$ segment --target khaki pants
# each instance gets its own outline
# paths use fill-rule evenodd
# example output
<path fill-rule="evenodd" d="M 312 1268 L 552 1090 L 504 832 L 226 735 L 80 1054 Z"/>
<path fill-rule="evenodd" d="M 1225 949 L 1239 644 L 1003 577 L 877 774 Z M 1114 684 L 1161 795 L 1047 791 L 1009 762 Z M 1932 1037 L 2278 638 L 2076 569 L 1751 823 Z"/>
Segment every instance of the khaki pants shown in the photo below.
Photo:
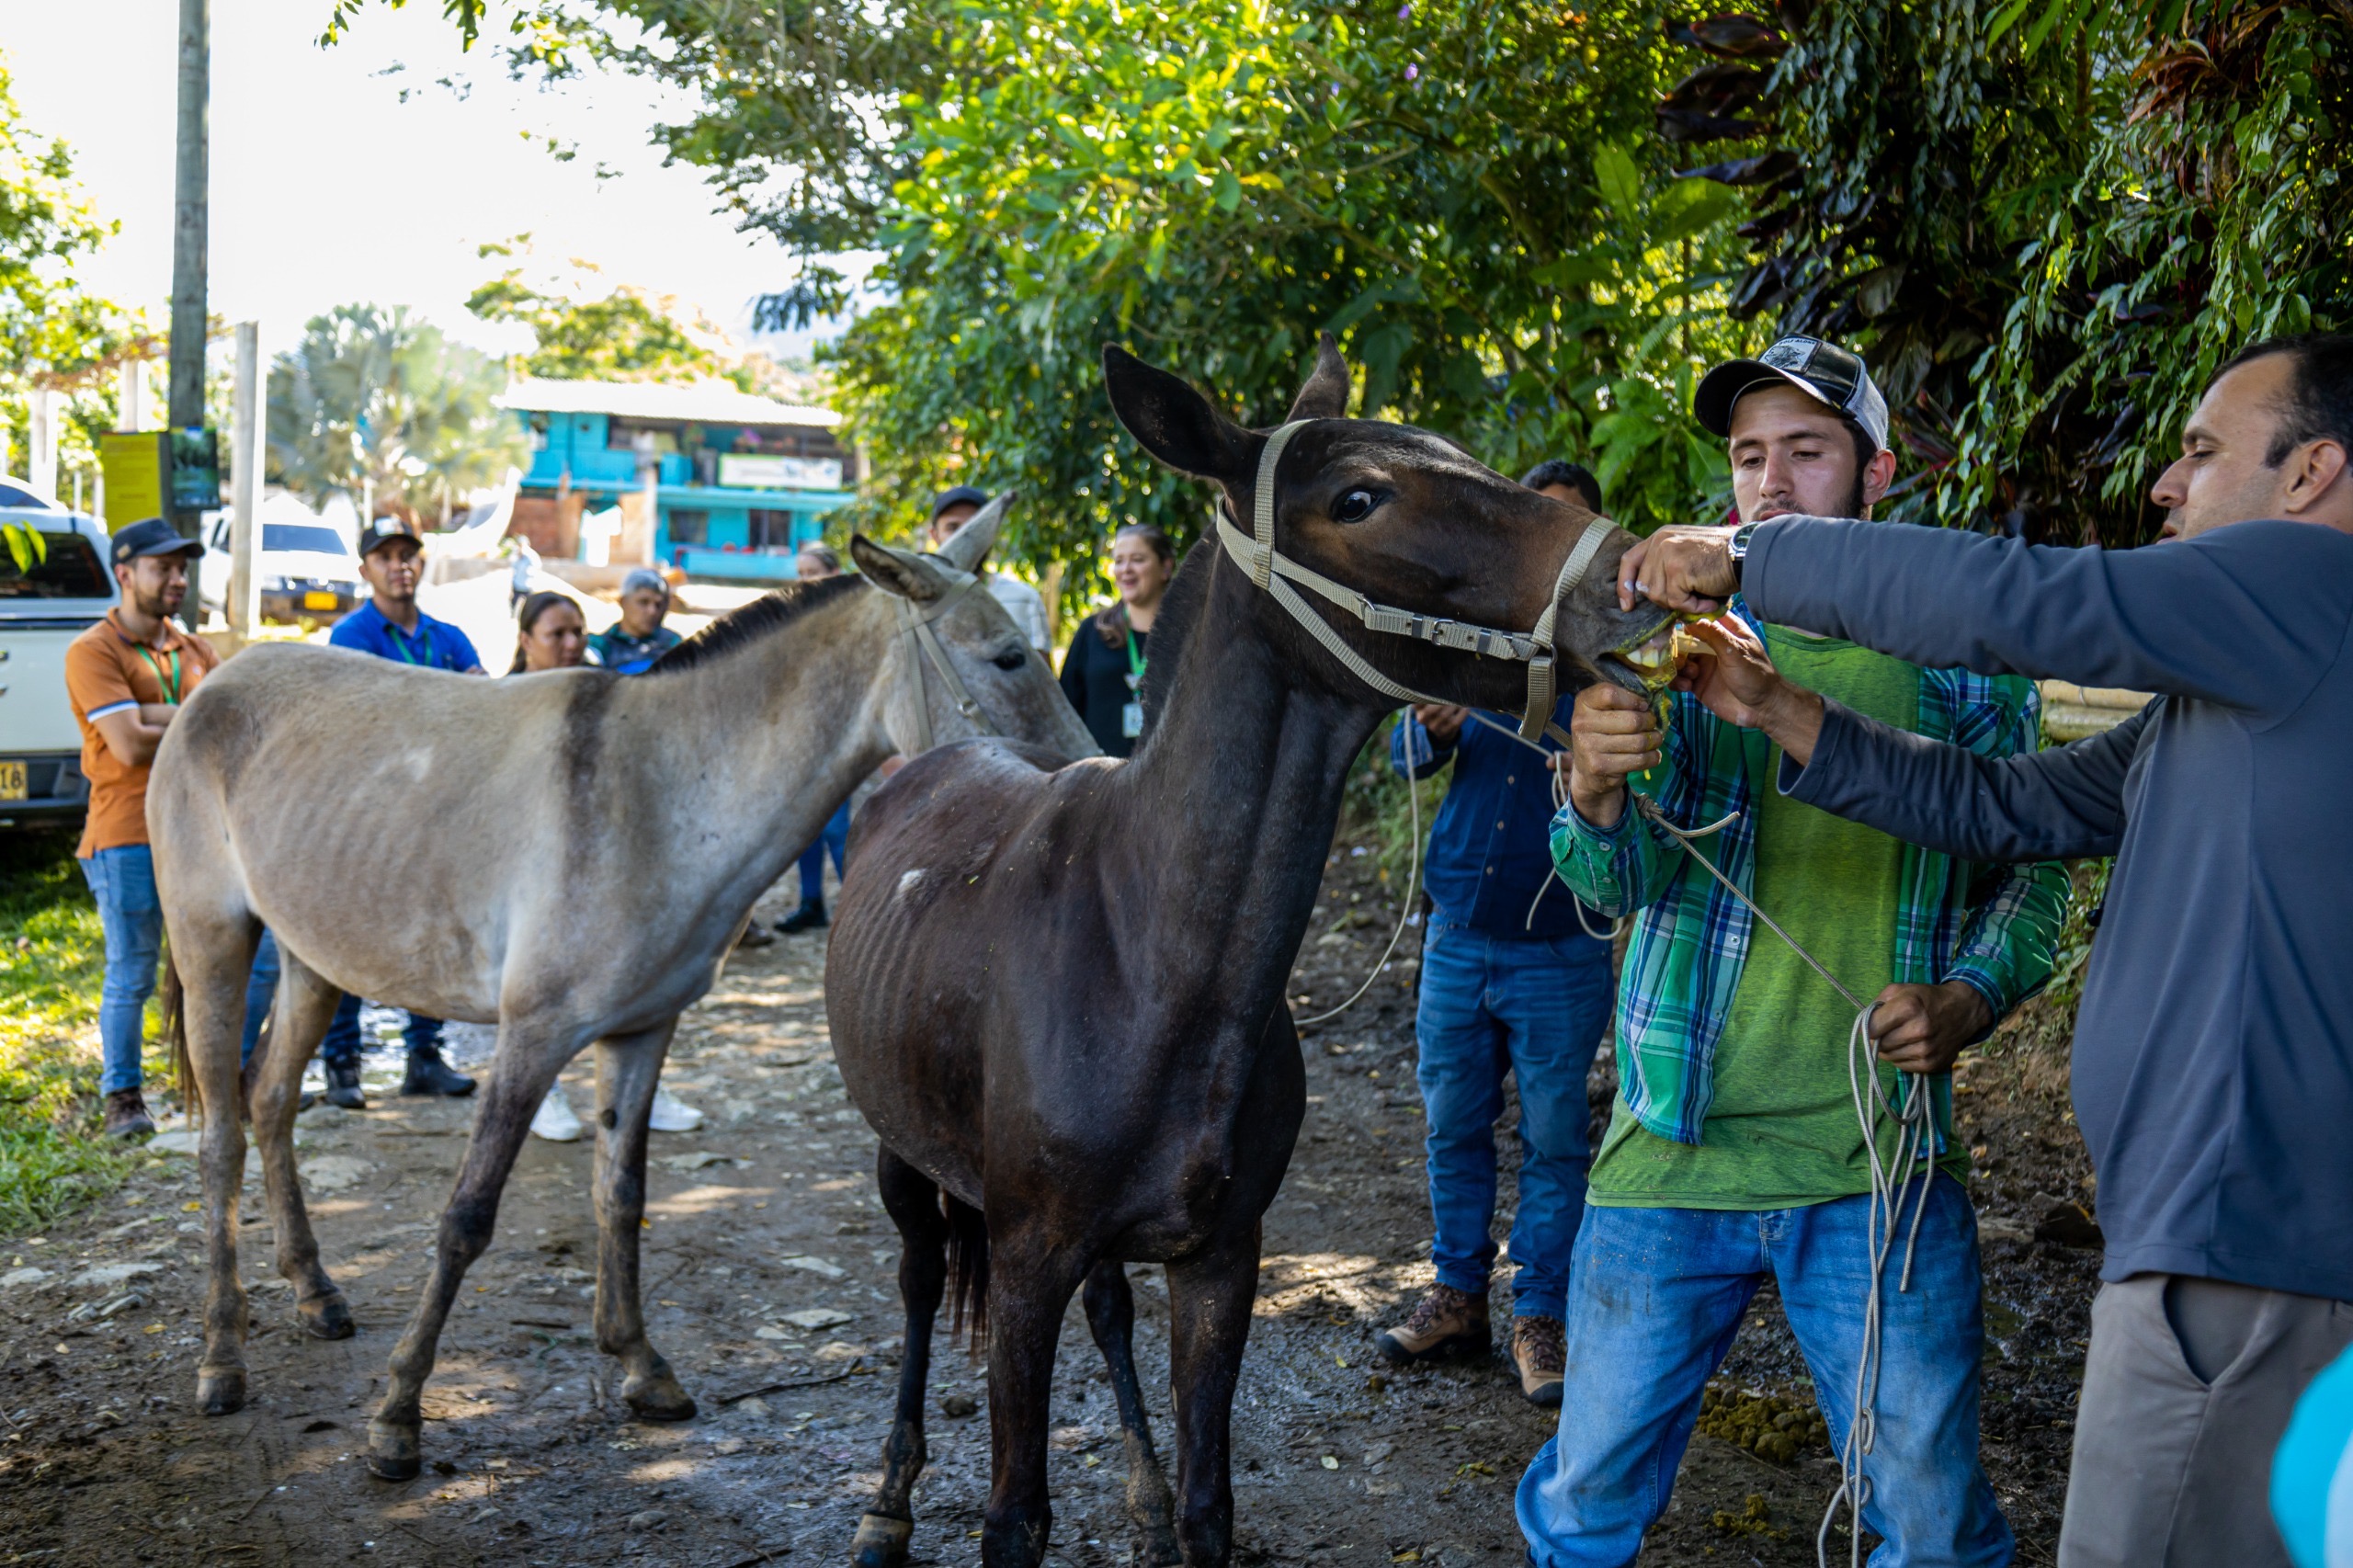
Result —
<path fill-rule="evenodd" d="M 2289 1568 L 2289 1559 L 2269 1516 L 2268 1491 L 2272 1460 L 2299 1394 L 2353 1339 L 2353 1304 L 2184 1276 L 2147 1274 L 2103 1286 L 2097 1298 L 2059 1551 L 2059 1568 Z"/>

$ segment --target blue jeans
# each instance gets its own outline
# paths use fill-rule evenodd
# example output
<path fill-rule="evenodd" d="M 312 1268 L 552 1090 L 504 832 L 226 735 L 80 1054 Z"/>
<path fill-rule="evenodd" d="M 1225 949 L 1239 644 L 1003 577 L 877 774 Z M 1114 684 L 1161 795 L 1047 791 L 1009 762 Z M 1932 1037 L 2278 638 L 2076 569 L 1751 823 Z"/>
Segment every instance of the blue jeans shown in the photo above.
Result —
<path fill-rule="evenodd" d="M 105 963 L 99 1015 L 102 1052 L 101 1091 L 106 1095 L 142 1086 L 143 1010 L 156 985 L 163 935 L 163 921 L 149 846 L 132 845 L 100 849 L 79 862 L 98 907 L 104 934 Z"/>
<path fill-rule="evenodd" d="M 1426 938 L 1417 1017 L 1418 1082 L 1428 1120 L 1427 1156 L 1434 1228 L 1433 1260 L 1439 1283 L 1483 1296 L 1497 1249 L 1491 1233 L 1498 1184 L 1493 1126 L 1504 1108 L 1505 1074 L 1516 1076 L 1520 1105 L 1518 1200 L 1510 1239 L 1515 1315 L 1562 1316 L 1591 1158 L 1586 1078 L 1613 1001 L 1608 946 L 1584 937 L 1511 938 L 1434 921 Z"/>
<path fill-rule="evenodd" d="M 805 904 L 823 903 L 823 873 L 826 854 L 830 850 L 837 877 L 844 873 L 846 846 L 850 813 L 848 802 L 845 801 L 826 822 L 820 833 L 798 858 L 801 902 Z"/>
<path fill-rule="evenodd" d="M 262 1024 L 272 1005 L 279 975 L 279 955 L 273 935 L 266 930 L 257 949 L 246 994 L 243 1057 L 248 1061 L 256 1042 Z M 360 1033 L 361 998 L 346 993 L 342 997 L 318 1051 L 323 1064 L 358 1066 L 364 1046 Z M 405 1032 L 406 1044 L 411 1052 L 438 1048 L 442 1021 L 410 1013 Z"/>
<path fill-rule="evenodd" d="M 1566 1377 L 1559 1431 L 1538 1454 L 1518 1488 L 1517 1517 L 1538 1568 L 1619 1568 L 1634 1562 L 1644 1531 L 1666 1508 L 1675 1475 L 1696 1423 L 1704 1385 L 1727 1352 L 1763 1277 L 1777 1279 L 1785 1313 L 1806 1359 L 1834 1445 L 1844 1444 L 1850 1422 L 1869 1276 L 1865 1230 L 1868 1198 L 1859 1196 L 1795 1209 L 1758 1211 L 1606 1207 L 1591 1209 L 1578 1242 L 1566 1329 Z M 1941 1174 L 1931 1184 L 1908 1291 L 1897 1291 L 1904 1244 L 1895 1244 L 1881 1289 L 1882 1330 L 1875 1447 L 1864 1462 L 1871 1491 L 1863 1518 L 1884 1540 L 1870 1559 L 1873 1568 L 1974 1568 L 2012 1562 L 2015 1544 L 1979 1460 L 1979 1369 L 1983 1348 L 1979 1263 L 1973 1210 L 1961 1186 Z"/>

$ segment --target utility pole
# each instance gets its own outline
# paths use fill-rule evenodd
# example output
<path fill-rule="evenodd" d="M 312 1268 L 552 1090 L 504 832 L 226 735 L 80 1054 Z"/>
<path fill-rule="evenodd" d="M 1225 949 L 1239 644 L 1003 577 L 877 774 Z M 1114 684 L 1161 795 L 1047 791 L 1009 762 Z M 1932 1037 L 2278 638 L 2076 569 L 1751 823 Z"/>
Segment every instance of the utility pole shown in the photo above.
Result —
<path fill-rule="evenodd" d="M 169 346 L 168 423 L 174 431 L 205 424 L 205 357 L 208 319 L 208 219 L 209 0 L 179 0 L 177 108 L 172 304 Z M 199 514 L 171 509 L 173 525 L 186 537 L 196 538 L 201 529 Z M 188 601 L 192 626 L 198 596 L 191 594 Z"/>

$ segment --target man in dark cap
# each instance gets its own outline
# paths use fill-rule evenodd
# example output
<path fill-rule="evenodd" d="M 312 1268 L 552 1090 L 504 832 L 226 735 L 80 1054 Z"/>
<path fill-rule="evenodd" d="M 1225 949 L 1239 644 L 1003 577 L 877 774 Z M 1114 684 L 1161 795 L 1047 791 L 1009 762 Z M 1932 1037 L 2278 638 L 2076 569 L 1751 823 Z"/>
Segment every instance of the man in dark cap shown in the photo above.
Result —
<path fill-rule="evenodd" d="M 1007 611 L 1036 651 L 1044 654 L 1050 650 L 1051 633 L 1042 599 L 1035 588 L 1007 574 L 988 570 L 985 555 L 976 568 L 983 584 Z M 930 547 L 936 550 L 947 541 L 989 501 L 985 492 L 967 484 L 946 489 L 935 500 L 927 531 Z"/>

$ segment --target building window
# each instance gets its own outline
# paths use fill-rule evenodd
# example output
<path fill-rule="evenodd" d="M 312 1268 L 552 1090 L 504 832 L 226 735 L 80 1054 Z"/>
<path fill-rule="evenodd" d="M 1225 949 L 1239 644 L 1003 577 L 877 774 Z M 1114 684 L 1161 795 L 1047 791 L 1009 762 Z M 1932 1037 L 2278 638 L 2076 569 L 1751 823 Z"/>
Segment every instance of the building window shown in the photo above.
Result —
<path fill-rule="evenodd" d="M 640 436 L 651 437 L 650 450 L 656 454 L 676 453 L 679 449 L 676 427 L 673 426 L 616 417 L 609 419 L 608 426 L 607 449 L 612 450 L 636 449 Z"/>
<path fill-rule="evenodd" d="M 760 552 L 787 553 L 797 550 L 797 542 L 791 535 L 792 514 L 786 511 L 753 509 L 747 512 L 748 539 L 746 549 Z"/>
<path fill-rule="evenodd" d="M 708 511 L 693 509 L 675 509 L 666 513 L 670 541 L 675 545 L 702 545 L 708 542 Z"/>

